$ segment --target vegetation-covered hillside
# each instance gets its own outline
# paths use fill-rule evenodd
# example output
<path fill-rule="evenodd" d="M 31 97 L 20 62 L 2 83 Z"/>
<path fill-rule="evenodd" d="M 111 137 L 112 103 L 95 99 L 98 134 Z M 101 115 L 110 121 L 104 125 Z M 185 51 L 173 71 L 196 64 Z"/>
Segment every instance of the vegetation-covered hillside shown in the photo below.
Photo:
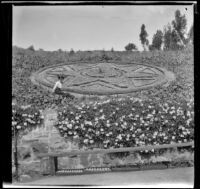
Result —
<path fill-rule="evenodd" d="M 190 100 L 193 96 L 193 91 L 194 87 L 193 83 L 194 79 L 193 72 L 193 51 L 192 46 L 189 46 L 183 50 L 175 51 L 169 51 L 133 52 L 89 51 L 80 51 L 73 53 L 62 51 L 56 51 L 52 52 L 44 51 L 35 51 L 27 49 L 17 48 L 19 47 L 13 47 L 12 78 L 12 94 L 16 96 L 18 102 L 23 105 L 29 104 L 36 105 L 42 109 L 53 104 L 60 104 L 60 99 L 41 88 L 33 84 L 30 79 L 30 75 L 34 72 L 43 67 L 63 63 L 80 62 L 126 62 L 139 63 L 158 66 L 166 68 L 174 72 L 176 76 L 176 80 L 167 87 L 156 87 L 151 89 L 147 91 L 143 91 L 132 94 L 132 96 L 138 96 L 144 98 L 148 98 L 151 96 L 156 97 L 159 99 L 173 98 L 182 99 L 186 99 Z M 69 103 L 66 99 L 62 103 Z"/>

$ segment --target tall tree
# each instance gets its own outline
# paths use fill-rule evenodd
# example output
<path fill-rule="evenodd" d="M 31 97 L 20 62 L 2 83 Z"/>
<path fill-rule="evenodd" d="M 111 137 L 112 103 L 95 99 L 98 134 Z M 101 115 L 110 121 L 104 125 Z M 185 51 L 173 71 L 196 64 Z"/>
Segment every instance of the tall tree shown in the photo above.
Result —
<path fill-rule="evenodd" d="M 180 37 L 180 39 L 178 40 L 181 40 L 185 45 L 186 41 L 185 35 L 186 33 L 186 29 L 187 21 L 185 15 L 181 15 L 181 14 L 180 10 L 176 10 L 175 13 L 175 18 L 172 22 L 172 25 L 174 29 Z"/>
<path fill-rule="evenodd" d="M 192 25 L 188 33 L 188 40 L 186 41 L 191 42 L 193 43 L 194 32 L 193 29 L 193 25 Z"/>
<path fill-rule="evenodd" d="M 164 41 L 164 50 L 169 50 L 170 48 L 171 43 L 172 39 L 170 38 L 172 38 L 171 33 L 172 33 L 172 29 L 170 24 L 168 24 L 168 25 L 164 27 L 164 37 L 163 35 Z"/>
<path fill-rule="evenodd" d="M 149 48 L 160 50 L 161 48 L 161 47 L 163 40 L 163 34 L 161 30 L 157 30 L 156 34 L 154 34 L 151 47 Z"/>
<path fill-rule="evenodd" d="M 148 36 L 147 32 L 145 28 L 145 26 L 146 25 L 142 24 L 141 29 L 140 35 L 139 36 L 143 47 L 145 51 L 146 50 L 146 46 L 150 45 L 149 44 L 149 42 L 147 38 Z"/>

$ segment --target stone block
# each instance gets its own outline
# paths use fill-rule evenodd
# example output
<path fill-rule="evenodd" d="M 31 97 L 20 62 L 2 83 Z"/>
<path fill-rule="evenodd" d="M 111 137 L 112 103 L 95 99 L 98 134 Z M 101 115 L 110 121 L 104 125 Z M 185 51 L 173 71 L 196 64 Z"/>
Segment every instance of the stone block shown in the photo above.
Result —
<path fill-rule="evenodd" d="M 20 181 L 23 182 L 27 182 L 31 180 L 31 176 L 27 175 L 23 174 L 25 175 L 21 175 L 20 177 Z"/>
<path fill-rule="evenodd" d="M 41 153 L 47 153 L 48 151 L 48 145 L 44 143 L 39 142 L 35 142 L 31 144 L 31 147 L 34 153 L 34 154 Z"/>

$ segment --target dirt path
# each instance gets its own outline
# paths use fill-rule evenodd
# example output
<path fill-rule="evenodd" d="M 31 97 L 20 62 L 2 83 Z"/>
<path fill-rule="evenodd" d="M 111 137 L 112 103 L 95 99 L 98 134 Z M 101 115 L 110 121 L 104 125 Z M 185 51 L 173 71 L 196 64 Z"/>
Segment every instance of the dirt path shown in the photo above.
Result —
<path fill-rule="evenodd" d="M 80 185 L 113 186 L 146 186 L 150 187 L 151 186 L 155 187 L 159 186 L 168 187 L 184 187 L 188 188 L 193 187 L 194 177 L 194 167 L 188 168 L 180 168 L 161 170 L 135 171 L 137 172 L 117 172 L 113 173 L 95 174 L 88 175 L 70 176 L 59 176 L 49 177 L 23 184 L 21 185 Z"/>

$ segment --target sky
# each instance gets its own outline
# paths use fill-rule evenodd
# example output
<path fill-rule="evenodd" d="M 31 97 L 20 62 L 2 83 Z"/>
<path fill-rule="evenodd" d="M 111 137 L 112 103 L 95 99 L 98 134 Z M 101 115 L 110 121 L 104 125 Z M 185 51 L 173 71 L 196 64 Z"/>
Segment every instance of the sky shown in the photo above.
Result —
<path fill-rule="evenodd" d="M 143 50 L 139 36 L 141 29 L 141 25 L 145 24 L 149 42 L 152 43 L 152 38 L 158 29 L 163 31 L 164 26 L 171 22 L 175 18 L 174 14 L 177 9 L 181 10 L 181 14 L 185 14 L 187 21 L 187 29 L 188 31 L 193 23 L 193 5 L 187 6 L 173 6 L 161 5 L 147 6 L 131 5 L 127 6 L 121 5 L 114 5 L 110 6 L 13 6 L 13 45 L 24 48 L 28 48 L 29 46 L 33 45 L 36 50 L 40 48 L 48 51 L 52 51 L 60 49 L 68 51 L 72 48 L 76 51 L 79 50 L 111 50 L 112 47 L 117 51 L 123 51 L 125 46 L 129 43 L 135 43 L 139 50 Z"/>

